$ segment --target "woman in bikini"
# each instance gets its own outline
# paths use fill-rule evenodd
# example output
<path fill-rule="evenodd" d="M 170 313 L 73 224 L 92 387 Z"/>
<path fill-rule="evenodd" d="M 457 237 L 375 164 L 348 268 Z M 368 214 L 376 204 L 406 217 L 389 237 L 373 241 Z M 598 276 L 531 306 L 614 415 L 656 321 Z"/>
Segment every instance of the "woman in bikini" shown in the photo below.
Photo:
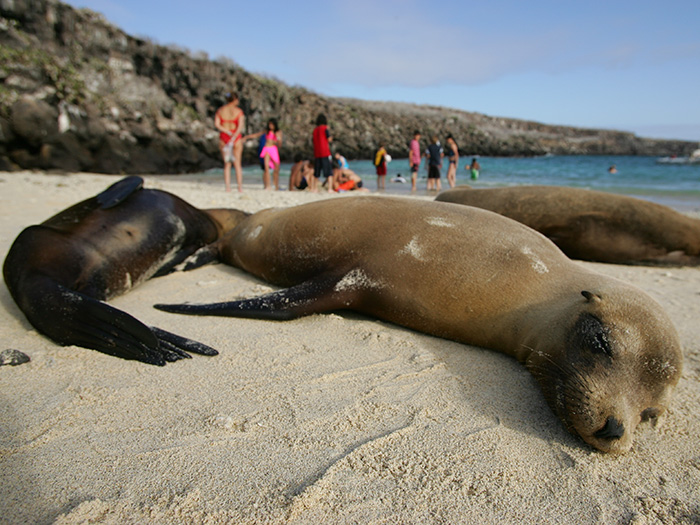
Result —
<path fill-rule="evenodd" d="M 273 175 L 274 189 L 279 191 L 279 181 L 280 159 L 278 147 L 281 143 L 282 139 L 282 133 L 279 129 L 276 119 L 269 119 L 267 126 L 265 145 L 261 151 L 260 158 L 263 159 L 263 166 L 264 170 L 263 179 L 264 189 L 271 189 L 270 184 L 270 179 L 269 170 L 273 169 Z"/>
<path fill-rule="evenodd" d="M 238 106 L 239 101 L 238 96 L 234 93 L 228 93 L 226 96 L 227 103 L 218 109 L 215 115 L 215 127 L 220 132 L 219 139 L 219 146 L 224 164 L 224 174 L 226 191 L 230 193 L 231 165 L 232 163 L 235 169 L 238 191 L 242 193 L 242 167 L 241 160 L 243 145 L 241 133 L 245 123 L 245 117 L 242 110 Z"/>
<path fill-rule="evenodd" d="M 456 177 L 458 165 L 459 157 L 458 148 L 456 142 L 451 134 L 447 136 L 446 144 L 447 142 L 447 154 L 449 161 L 447 176 L 447 180 L 449 184 L 450 188 L 454 188 L 456 184 Z"/>

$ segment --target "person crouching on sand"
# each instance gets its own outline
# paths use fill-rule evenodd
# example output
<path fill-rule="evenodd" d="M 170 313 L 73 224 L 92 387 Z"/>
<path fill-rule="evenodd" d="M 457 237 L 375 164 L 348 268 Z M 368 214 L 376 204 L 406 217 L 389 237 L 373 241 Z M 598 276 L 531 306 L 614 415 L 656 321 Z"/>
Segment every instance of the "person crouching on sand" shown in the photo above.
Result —
<path fill-rule="evenodd" d="M 299 190 L 300 191 L 304 190 L 310 187 L 309 181 L 314 180 L 314 168 L 310 161 L 303 158 L 301 154 L 296 154 L 294 158 L 294 163 L 291 169 L 289 181 L 289 191 Z"/>

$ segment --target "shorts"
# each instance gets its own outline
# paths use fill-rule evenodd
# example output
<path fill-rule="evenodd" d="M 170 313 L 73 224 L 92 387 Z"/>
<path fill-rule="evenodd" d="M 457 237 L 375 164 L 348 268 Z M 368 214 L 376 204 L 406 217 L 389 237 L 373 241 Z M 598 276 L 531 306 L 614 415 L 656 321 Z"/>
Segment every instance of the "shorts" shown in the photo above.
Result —
<path fill-rule="evenodd" d="M 440 179 L 441 175 L 440 171 L 440 167 L 437 165 L 430 165 L 429 167 L 428 178 L 431 179 Z"/>
<path fill-rule="evenodd" d="M 376 166 L 376 174 L 379 176 L 383 176 L 387 174 L 387 169 L 386 164 L 381 164 L 378 166 Z"/>
<path fill-rule="evenodd" d="M 329 156 L 327 157 L 319 157 L 315 158 L 314 169 L 314 177 L 318 179 L 321 177 L 321 171 L 324 175 L 327 178 L 331 177 L 332 173 L 332 168 L 331 157 Z"/>
<path fill-rule="evenodd" d="M 303 190 L 307 188 L 308 186 L 308 182 L 307 184 L 306 178 L 302 178 L 298 186 L 296 186 L 296 189 L 299 190 Z"/>
<path fill-rule="evenodd" d="M 410 169 L 411 171 L 411 173 L 417 173 L 419 169 L 419 164 L 413 164 Z"/>

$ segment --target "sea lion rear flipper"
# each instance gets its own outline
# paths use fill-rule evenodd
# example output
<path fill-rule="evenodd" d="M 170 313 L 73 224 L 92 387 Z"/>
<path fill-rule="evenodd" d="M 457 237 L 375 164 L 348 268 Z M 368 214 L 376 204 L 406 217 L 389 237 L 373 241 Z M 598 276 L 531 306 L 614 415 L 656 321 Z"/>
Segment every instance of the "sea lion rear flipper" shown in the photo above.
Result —
<path fill-rule="evenodd" d="M 137 176 L 129 176 L 113 184 L 95 197 L 101 209 L 109 209 L 121 203 L 129 196 L 136 191 L 142 188 L 144 182 L 142 178 Z"/>
<path fill-rule="evenodd" d="M 218 254 L 217 250 L 211 247 L 213 245 L 208 245 L 201 248 L 192 255 L 192 250 L 188 247 L 183 248 L 173 255 L 172 259 L 160 268 L 152 277 L 155 278 L 163 276 L 175 271 L 189 271 L 213 262 L 217 262 Z"/>
<path fill-rule="evenodd" d="M 190 271 L 205 265 L 218 262 L 219 258 L 219 252 L 216 244 L 210 244 L 201 248 L 194 253 L 185 257 L 175 258 L 175 262 L 160 269 L 153 277 L 157 277 L 175 271 Z"/>
<path fill-rule="evenodd" d="M 157 309 L 173 313 L 180 313 L 192 315 L 208 315 L 273 320 L 288 320 L 317 313 L 321 313 L 351 307 L 356 290 L 350 287 L 338 287 L 340 278 L 336 276 L 319 276 L 295 286 L 250 299 L 227 302 L 206 304 L 157 304 L 153 306 Z"/>

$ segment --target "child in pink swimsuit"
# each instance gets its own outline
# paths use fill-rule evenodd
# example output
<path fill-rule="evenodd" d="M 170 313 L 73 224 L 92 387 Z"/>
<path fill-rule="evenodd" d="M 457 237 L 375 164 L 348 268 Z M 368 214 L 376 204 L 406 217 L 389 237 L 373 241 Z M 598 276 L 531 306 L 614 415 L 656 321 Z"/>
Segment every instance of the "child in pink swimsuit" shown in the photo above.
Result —
<path fill-rule="evenodd" d="M 279 179 L 280 159 L 278 146 L 281 142 L 281 136 L 276 119 L 269 119 L 267 127 L 266 142 L 260 154 L 260 158 L 265 159 L 264 164 L 263 184 L 265 189 L 270 189 L 270 183 L 269 170 L 273 171 L 274 188 L 279 190 Z"/>

